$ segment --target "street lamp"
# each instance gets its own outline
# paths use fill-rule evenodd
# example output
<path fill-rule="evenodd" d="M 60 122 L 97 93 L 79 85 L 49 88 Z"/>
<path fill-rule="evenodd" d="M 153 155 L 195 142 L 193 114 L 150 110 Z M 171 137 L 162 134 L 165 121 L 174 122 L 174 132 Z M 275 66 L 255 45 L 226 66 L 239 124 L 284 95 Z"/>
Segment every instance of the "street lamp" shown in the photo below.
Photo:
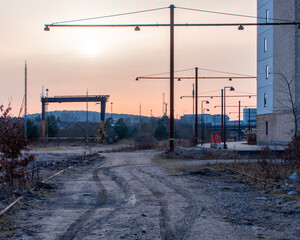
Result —
<path fill-rule="evenodd" d="M 224 98 L 224 107 L 223 105 L 224 109 L 223 113 L 224 115 L 224 124 L 223 135 L 224 147 L 222 148 L 227 149 L 226 140 L 226 93 L 225 95 L 226 89 L 230 89 L 228 90 L 233 91 L 235 90 L 234 87 L 230 86 L 225 86 L 223 90 Z"/>
<path fill-rule="evenodd" d="M 206 100 L 202 100 L 201 103 L 201 145 L 203 145 L 203 133 L 204 129 L 203 124 L 204 117 L 203 116 L 204 109 L 203 108 L 203 103 L 209 104 L 209 101 Z M 209 111 L 209 109 L 205 109 L 208 111 Z"/>

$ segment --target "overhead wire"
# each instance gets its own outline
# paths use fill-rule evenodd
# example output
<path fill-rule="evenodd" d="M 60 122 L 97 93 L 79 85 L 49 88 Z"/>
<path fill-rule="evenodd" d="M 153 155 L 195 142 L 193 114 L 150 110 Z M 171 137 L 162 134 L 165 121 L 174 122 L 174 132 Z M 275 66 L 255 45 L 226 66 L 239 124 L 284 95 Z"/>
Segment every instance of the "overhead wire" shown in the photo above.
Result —
<path fill-rule="evenodd" d="M 236 73 L 230 72 L 228 72 L 216 70 L 211 69 L 203 68 L 198 67 L 199 70 L 208 71 L 218 73 L 230 74 L 235 75 L 247 77 L 254 77 L 250 75 Z M 148 77 L 162 75 L 171 73 L 169 72 L 164 72 L 162 73 L 152 74 L 140 76 L 141 77 Z M 174 72 L 178 73 L 176 72 L 183 72 L 188 71 L 195 70 L 195 68 L 188 68 L 190 69 L 186 69 L 174 71 Z"/>
<path fill-rule="evenodd" d="M 266 19 L 266 17 L 253 16 L 240 14 L 231 13 L 223 12 L 213 11 L 209 10 L 197 9 L 181 7 L 175 7 L 178 9 L 188 10 L 193 11 L 197 11 L 207 13 L 217 14 L 224 15 L 240 17 L 250 18 L 259 19 Z M 291 22 L 290 20 L 282 19 L 267 18 L 270 20 L 282 21 L 287 22 Z"/>
<path fill-rule="evenodd" d="M 162 72 L 164 73 L 159 73 L 146 75 L 140 76 L 143 77 L 148 77 L 162 75 L 171 73 L 169 72 Z M 190 69 L 186 69 L 174 71 L 175 72 L 183 72 L 192 70 L 195 68 L 188 68 Z"/>
<path fill-rule="evenodd" d="M 51 23 L 54 24 L 58 24 L 75 22 L 92 20 L 99 19 L 115 17 L 142 13 L 156 11 L 166 9 L 170 7 L 160 7 L 162 8 L 158 8 L 143 10 L 131 12 L 122 13 L 109 15 L 94 17 L 78 19 L 62 21 Z M 241 17 L 259 19 L 266 19 L 265 17 L 253 16 L 248 15 L 231 13 L 215 11 L 200 9 L 189 8 L 183 7 L 175 7 L 178 9 L 186 10 L 195 11 L 207 13 L 224 15 L 231 16 Z M 292 21 L 284 19 L 281 19 L 269 18 L 269 20 L 273 20 L 287 22 L 292 22 Z"/>
<path fill-rule="evenodd" d="M 91 20 L 107 18 L 114 17 L 129 15 L 142 13 L 156 11 L 166 9 L 169 7 L 161 7 L 163 8 L 158 8 L 145 10 L 130 12 L 109 15 L 96 17 L 86 18 L 70 20 L 63 21 L 51 23 L 54 24 L 58 24 L 74 22 L 84 21 Z"/>

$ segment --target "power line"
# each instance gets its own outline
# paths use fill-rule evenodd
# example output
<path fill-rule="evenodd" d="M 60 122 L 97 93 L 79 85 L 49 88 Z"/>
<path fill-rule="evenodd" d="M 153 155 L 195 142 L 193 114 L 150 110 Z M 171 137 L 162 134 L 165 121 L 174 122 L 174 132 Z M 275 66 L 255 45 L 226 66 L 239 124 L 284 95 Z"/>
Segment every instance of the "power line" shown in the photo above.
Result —
<path fill-rule="evenodd" d="M 176 7 L 176 8 L 185 10 L 196 11 L 207 13 L 217 14 L 224 15 L 240 17 L 252 18 L 257 19 L 266 19 L 266 17 L 262 17 L 254 16 L 239 14 L 232 13 L 220 12 L 207 10 L 197 9 L 181 7 Z M 291 21 L 283 19 L 281 19 L 267 18 L 270 20 L 282 21 L 287 22 L 291 22 Z"/>
<path fill-rule="evenodd" d="M 171 72 L 166 72 L 162 73 L 159 73 L 147 75 L 140 76 L 143 77 L 148 77 L 160 75 L 168 74 Z M 194 70 L 194 68 L 188 68 L 190 69 L 186 69 L 174 71 L 175 72 L 183 72 L 187 71 Z"/>
<path fill-rule="evenodd" d="M 242 76 L 251 77 L 253 76 L 243 74 L 228 72 L 227 72 L 215 70 L 202 68 L 197 68 L 205 71 L 207 71 L 219 73 L 230 74 Z"/>
<path fill-rule="evenodd" d="M 236 75 L 248 77 L 252 77 L 254 76 L 243 74 L 235 73 L 222 71 L 210 69 L 197 67 L 199 68 L 198 69 L 206 71 L 214 72 L 216 73 L 220 73 Z M 148 77 L 160 75 L 168 74 L 171 72 L 163 72 L 165 73 L 161 73 L 145 75 L 141 76 L 141 78 L 146 77 Z M 190 69 L 186 69 L 174 71 L 175 72 L 182 72 L 186 71 L 195 70 L 195 68 L 188 68 Z"/>
<path fill-rule="evenodd" d="M 87 18 L 79 19 L 69 20 L 65 21 L 55 22 L 52 24 L 57 24 L 66 23 L 75 22 L 91 20 L 107 18 L 114 17 L 129 15 L 142 13 L 154 11 L 170 8 L 168 7 L 164 7 L 160 8 L 152 9 L 137 11 L 133 12 L 129 12 L 125 13 L 115 14 L 103 16 Z"/>

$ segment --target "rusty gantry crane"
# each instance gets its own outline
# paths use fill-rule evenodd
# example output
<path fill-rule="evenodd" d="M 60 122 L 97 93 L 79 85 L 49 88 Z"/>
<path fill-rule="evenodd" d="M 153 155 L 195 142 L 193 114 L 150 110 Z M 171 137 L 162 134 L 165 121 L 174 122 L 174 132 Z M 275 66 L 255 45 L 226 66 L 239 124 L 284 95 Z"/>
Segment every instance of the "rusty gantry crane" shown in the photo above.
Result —
<path fill-rule="evenodd" d="M 106 103 L 109 97 L 109 95 L 80 95 L 76 96 L 56 96 L 52 97 L 44 96 L 41 97 L 42 109 L 42 137 L 46 139 L 46 120 L 47 122 L 46 113 L 46 106 L 50 103 L 74 102 L 99 102 L 101 105 L 101 109 L 100 130 L 100 139 L 103 140 L 104 136 L 104 131 L 105 111 Z"/>

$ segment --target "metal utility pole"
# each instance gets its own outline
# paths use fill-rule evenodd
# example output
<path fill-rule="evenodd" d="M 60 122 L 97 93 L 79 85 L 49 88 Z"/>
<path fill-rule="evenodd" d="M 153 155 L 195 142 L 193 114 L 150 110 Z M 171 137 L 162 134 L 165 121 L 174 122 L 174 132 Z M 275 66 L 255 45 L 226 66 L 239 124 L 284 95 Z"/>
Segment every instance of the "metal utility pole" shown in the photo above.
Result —
<path fill-rule="evenodd" d="M 27 138 L 27 61 L 25 61 L 25 86 L 24 101 L 24 130 L 25 138 Z"/>
<path fill-rule="evenodd" d="M 141 104 L 140 102 L 139 109 L 139 116 L 141 122 Z"/>
<path fill-rule="evenodd" d="M 195 70 L 195 97 L 196 95 L 195 102 L 195 143 L 197 146 L 198 140 L 198 96 L 197 98 L 198 94 L 198 67 L 196 67 Z"/>
<path fill-rule="evenodd" d="M 88 127 L 88 123 L 89 125 L 88 120 L 88 90 L 87 88 L 86 95 L 86 144 L 88 144 L 88 132 L 89 134 Z"/>
<path fill-rule="evenodd" d="M 223 127 L 224 122 L 223 109 L 223 89 L 221 89 L 221 135 L 223 138 L 224 126 Z"/>
<path fill-rule="evenodd" d="M 195 102 L 194 103 L 195 99 L 194 101 L 195 96 L 195 92 L 194 87 L 195 89 L 195 84 L 193 83 L 192 95 L 193 99 L 193 107 L 192 112 L 194 117 L 194 109 L 195 107 L 194 108 Z M 193 124 L 193 129 L 194 127 L 194 122 Z"/>
<path fill-rule="evenodd" d="M 163 99 L 162 110 L 162 116 L 166 115 L 165 114 L 165 93 L 161 94 L 163 95 Z"/>
<path fill-rule="evenodd" d="M 170 142 L 170 152 L 174 152 L 174 7 L 175 9 L 174 5 L 170 5 Z"/>
<path fill-rule="evenodd" d="M 240 112 L 241 108 L 240 110 L 241 106 L 241 101 L 239 101 L 239 108 L 238 112 L 239 114 L 238 119 L 239 117 L 238 128 L 238 139 L 241 140 L 240 135 Z"/>
<path fill-rule="evenodd" d="M 112 117 L 113 106 L 113 102 L 111 102 L 111 119 Z"/>

